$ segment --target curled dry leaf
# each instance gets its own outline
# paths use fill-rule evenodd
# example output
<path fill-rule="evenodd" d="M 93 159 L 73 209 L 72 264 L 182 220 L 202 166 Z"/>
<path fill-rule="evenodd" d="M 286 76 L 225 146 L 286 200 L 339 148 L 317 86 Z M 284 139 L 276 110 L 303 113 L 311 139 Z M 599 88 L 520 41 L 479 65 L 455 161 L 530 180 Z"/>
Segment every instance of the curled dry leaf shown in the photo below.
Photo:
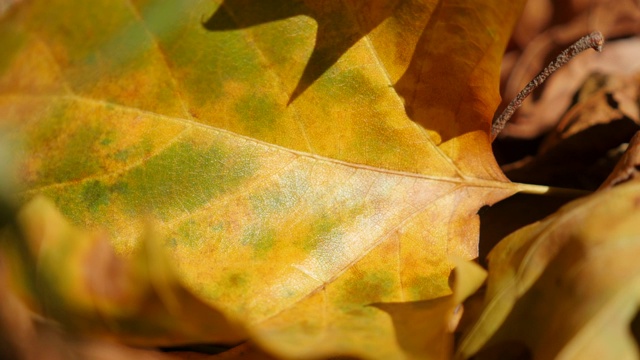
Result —
<path fill-rule="evenodd" d="M 640 5 L 634 0 L 613 1 L 609 0 L 600 0 L 587 2 L 575 1 L 554 2 L 549 9 L 541 4 L 535 5 L 542 14 L 531 12 L 522 14 L 525 20 L 515 31 L 515 48 L 507 57 L 510 61 L 508 70 L 502 75 L 505 77 L 504 106 L 555 56 L 577 39 L 595 30 L 601 31 L 607 40 L 606 50 L 602 54 L 586 53 L 579 56 L 555 74 L 537 91 L 536 95 L 526 100 L 521 109 L 505 129 L 502 136 L 523 139 L 534 138 L 553 128 L 562 114 L 571 104 L 572 96 L 589 75 L 594 72 L 624 75 L 638 72 L 638 59 L 639 39 L 633 36 L 640 33 Z M 610 41 L 622 37 L 632 37 L 619 41 Z"/>
<path fill-rule="evenodd" d="M 132 261 L 147 219 L 158 225 L 158 236 L 185 285 L 204 301 L 247 327 L 254 341 L 278 356 L 298 358 L 348 355 L 372 358 L 422 357 L 429 346 L 407 349 L 391 313 L 382 305 L 434 300 L 451 294 L 447 279 L 453 266 L 450 255 L 468 259 L 477 257 L 478 209 L 510 195 L 520 188 L 507 180 L 493 160 L 487 131 L 498 101 L 498 77 L 501 55 L 523 1 L 359 1 L 192 1 L 130 0 L 81 2 L 58 0 L 25 2 L 11 8 L 0 24 L 0 110 L 3 122 L 15 126 L 14 136 L 24 141 L 20 179 L 28 187 L 22 197 L 46 194 L 74 224 L 105 231 L 116 252 Z M 427 327 L 437 341 L 451 336 L 446 311 L 434 314 L 438 321 L 401 325 Z M 143 322 L 126 329 L 136 341 L 144 341 Z M 82 293 L 65 293 L 65 302 L 82 302 Z"/>
<path fill-rule="evenodd" d="M 623 40 L 607 42 L 605 49 L 602 53 L 588 52 L 582 53 L 550 77 L 535 103 L 530 100 L 525 102 L 519 113 L 505 129 L 504 136 L 530 139 L 541 135 L 553 129 L 563 115 L 572 105 L 574 95 L 593 73 L 599 73 L 608 76 L 617 76 L 621 78 L 632 78 L 640 70 L 640 66 L 636 60 L 640 53 L 640 38 L 632 38 Z"/>
<path fill-rule="evenodd" d="M 639 175 L 640 163 L 640 132 L 637 132 L 630 141 L 622 157 L 608 178 L 604 181 L 600 187 L 600 189 L 606 189 L 628 181 L 632 181 L 637 179 Z"/>
<path fill-rule="evenodd" d="M 576 102 L 564 115 L 554 129 L 545 136 L 536 155 L 502 167 L 505 172 L 512 181 L 529 182 L 559 186 L 595 190 L 610 173 L 621 154 L 618 150 L 621 144 L 626 143 L 640 127 L 638 119 L 638 106 L 640 83 L 638 76 L 616 76 L 595 73 L 588 78 L 575 95 Z"/>
<path fill-rule="evenodd" d="M 638 357 L 637 345 L 630 331 L 630 325 L 637 313 L 640 299 L 640 267 L 637 260 L 640 242 L 640 182 L 632 181 L 570 203 L 548 218 L 528 226 L 510 235 L 497 245 L 489 255 L 489 274 L 484 311 L 462 341 L 457 358 L 467 358 L 484 349 L 490 358 L 506 358 L 501 350 L 510 351 L 515 343 L 526 347 L 533 359 L 629 359 Z"/>

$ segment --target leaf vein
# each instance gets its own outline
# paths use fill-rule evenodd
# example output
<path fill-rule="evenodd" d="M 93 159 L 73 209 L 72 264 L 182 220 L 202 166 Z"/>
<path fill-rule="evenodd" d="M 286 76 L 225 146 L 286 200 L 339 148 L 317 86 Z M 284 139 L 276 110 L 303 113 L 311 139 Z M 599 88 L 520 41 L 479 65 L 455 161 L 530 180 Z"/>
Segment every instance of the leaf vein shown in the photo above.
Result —
<path fill-rule="evenodd" d="M 214 127 L 210 125 L 200 123 L 191 119 L 174 117 L 107 101 L 76 95 L 43 95 L 21 94 L 1 94 L 0 98 L 5 97 L 18 97 L 40 99 L 54 98 L 63 99 L 81 102 L 95 106 L 109 106 L 113 108 L 145 116 L 154 117 L 163 120 L 199 128 L 216 133 L 221 136 L 238 140 L 243 140 L 256 145 L 315 160 L 320 162 L 325 163 L 378 173 L 401 176 L 418 179 L 444 182 L 460 184 L 467 186 L 513 190 L 518 189 L 518 184 L 499 180 L 493 180 L 471 177 L 458 177 L 436 176 L 389 169 L 335 159 L 311 153 L 295 150 L 269 143 L 224 129 Z"/>

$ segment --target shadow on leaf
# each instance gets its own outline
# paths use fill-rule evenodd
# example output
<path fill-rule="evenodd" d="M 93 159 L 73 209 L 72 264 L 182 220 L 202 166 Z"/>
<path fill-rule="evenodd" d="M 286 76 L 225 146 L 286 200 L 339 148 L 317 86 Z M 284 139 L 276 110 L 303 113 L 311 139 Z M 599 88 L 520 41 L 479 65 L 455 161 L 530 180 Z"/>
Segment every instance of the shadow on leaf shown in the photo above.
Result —
<path fill-rule="evenodd" d="M 280 0 L 267 2 L 254 0 L 225 0 L 214 13 L 202 24 L 208 31 L 223 31 L 244 29 L 258 25 L 302 15 L 313 18 L 318 24 L 315 46 L 307 64 L 296 87 L 290 96 L 289 104 L 293 102 L 330 68 L 337 62 L 339 58 L 357 42 L 386 19 L 392 15 L 404 0 L 354 0 L 334 2 L 325 2 L 294 0 Z"/>
<path fill-rule="evenodd" d="M 370 305 L 387 313 L 392 318 L 398 344 L 407 354 L 411 354 L 418 358 L 448 358 L 452 351 L 452 334 L 442 330 L 448 329 L 451 316 L 452 304 L 451 296 L 445 296 L 436 299 L 401 303 L 376 303 Z"/>

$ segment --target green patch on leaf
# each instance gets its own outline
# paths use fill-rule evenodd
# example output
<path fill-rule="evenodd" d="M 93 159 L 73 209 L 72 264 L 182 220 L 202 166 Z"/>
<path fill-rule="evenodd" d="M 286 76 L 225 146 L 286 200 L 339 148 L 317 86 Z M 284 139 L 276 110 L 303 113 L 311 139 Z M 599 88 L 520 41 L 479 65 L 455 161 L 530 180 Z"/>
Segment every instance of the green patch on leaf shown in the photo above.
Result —
<path fill-rule="evenodd" d="M 331 242 L 331 239 L 335 239 L 340 237 L 341 233 L 339 229 L 341 225 L 340 221 L 336 219 L 332 219 L 329 215 L 325 214 L 312 223 L 310 231 L 304 239 L 301 245 L 304 251 L 311 251 L 317 249 L 322 243 Z"/>
<path fill-rule="evenodd" d="M 97 180 L 93 180 L 84 184 L 82 192 L 82 197 L 88 208 L 93 212 L 97 211 L 101 206 L 105 206 L 109 204 L 110 191 L 108 187 L 103 183 Z"/>
<path fill-rule="evenodd" d="M 379 85 L 375 85 L 370 78 L 359 69 L 355 68 L 343 70 L 338 68 L 333 68 L 326 73 L 326 78 L 319 79 L 314 86 L 318 87 L 317 91 L 330 99 L 338 103 L 351 103 L 355 100 L 365 98 L 369 99 L 377 96 L 383 88 Z"/>
<path fill-rule="evenodd" d="M 240 117 L 249 129 L 250 133 L 259 133 L 265 131 L 271 131 L 280 117 L 280 106 L 276 100 L 267 95 L 256 92 L 254 93 L 250 93 L 243 97 L 236 105 L 235 109 Z"/>
<path fill-rule="evenodd" d="M 268 253 L 274 246 L 276 242 L 276 234 L 275 230 L 267 228 L 260 228 L 257 226 L 252 226 L 247 229 L 244 233 L 242 238 L 241 243 L 246 246 L 251 246 L 254 252 L 254 256 L 258 258 L 264 258 Z"/>
<path fill-rule="evenodd" d="M 256 54 L 256 49 L 244 41 L 246 35 L 235 31 L 208 32 L 203 29 L 199 19 L 194 19 L 191 26 L 186 28 L 182 36 L 169 39 L 170 42 L 162 44 L 173 50 L 165 55 L 176 67 L 173 74 L 181 80 L 181 84 L 185 91 L 190 103 L 197 108 L 203 106 L 226 96 L 225 87 L 227 81 L 239 82 L 246 85 L 247 90 L 255 85 L 256 79 L 262 78 L 265 70 L 261 65 Z M 211 48 L 206 51 L 194 53 L 192 49 L 200 49 L 202 43 L 210 44 Z M 205 68 L 209 71 L 193 71 L 189 69 Z"/>
<path fill-rule="evenodd" d="M 384 301 L 393 295 L 398 285 L 398 275 L 393 273 L 391 269 L 388 270 L 382 269 L 381 270 L 352 275 L 346 280 L 346 288 L 350 290 L 340 295 L 338 302 L 342 304 L 364 304 L 374 302 L 372 299 L 376 299 L 376 301 Z"/>
<path fill-rule="evenodd" d="M 450 288 L 446 282 L 442 281 L 441 277 L 418 276 L 407 282 L 406 287 L 411 293 L 413 298 L 420 298 L 433 297 L 433 294 L 446 294 L 450 292 Z"/>
<path fill-rule="evenodd" d="M 190 247 L 194 247 L 203 242 L 206 238 L 206 233 L 202 227 L 196 221 L 192 220 L 188 220 L 179 225 L 178 231 L 180 244 L 186 246 Z"/>
<path fill-rule="evenodd" d="M 98 143 L 101 138 L 101 129 L 94 124 L 89 124 L 78 128 L 67 136 L 63 144 L 61 144 L 59 152 L 52 153 L 52 156 L 44 162 L 41 170 L 42 178 L 47 179 L 46 183 L 55 183 L 81 179 L 99 172 L 101 168 L 98 160 L 92 154 L 91 150 L 94 144 Z M 51 134 L 51 136 L 63 136 L 64 133 Z"/>
<path fill-rule="evenodd" d="M 174 144 L 125 175 L 119 182 L 126 185 L 127 206 L 132 213 L 137 213 L 141 210 L 150 209 L 163 219 L 169 219 L 173 215 L 184 212 L 190 212 L 207 203 L 214 197 L 240 185 L 242 181 L 250 177 L 254 170 L 249 160 L 243 161 L 237 161 L 234 153 L 216 144 L 204 149 L 197 147 L 193 144 L 187 142 Z"/>

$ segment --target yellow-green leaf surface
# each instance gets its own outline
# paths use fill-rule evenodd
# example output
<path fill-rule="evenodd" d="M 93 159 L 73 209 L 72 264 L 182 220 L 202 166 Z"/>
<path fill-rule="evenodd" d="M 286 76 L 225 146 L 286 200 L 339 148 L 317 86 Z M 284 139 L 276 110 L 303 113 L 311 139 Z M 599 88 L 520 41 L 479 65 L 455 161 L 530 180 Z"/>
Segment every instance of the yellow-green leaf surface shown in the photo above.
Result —
<path fill-rule="evenodd" d="M 602 191 L 567 205 L 551 216 L 511 234 L 496 246 L 489 256 L 489 274 L 485 309 L 477 322 L 461 343 L 459 356 L 465 359 L 483 348 L 500 358 L 501 350 L 518 343 L 527 348 L 533 359 L 636 359 L 640 355 L 632 332 L 638 335 L 637 315 L 640 298 L 640 268 L 638 261 L 640 238 L 640 183 L 635 181 Z"/>
<path fill-rule="evenodd" d="M 468 259 L 477 256 L 478 209 L 518 190 L 503 177 L 491 154 L 488 129 L 498 98 L 499 59 L 523 2 L 395 0 L 271 1 L 201 1 L 105 0 L 90 1 L 24 1 L 5 14 L 0 25 L 0 112 L 3 121 L 24 144 L 19 178 L 27 186 L 26 197 L 44 193 L 75 225 L 105 231 L 120 255 L 132 255 L 148 220 L 157 225 L 159 236 L 186 286 L 208 303 L 247 326 L 257 341 L 278 355 L 291 357 L 345 355 L 384 358 L 411 357 L 397 333 L 391 314 L 371 304 L 423 301 L 449 295 L 450 256 Z M 450 331 L 435 321 L 432 330 L 445 335 Z"/>

